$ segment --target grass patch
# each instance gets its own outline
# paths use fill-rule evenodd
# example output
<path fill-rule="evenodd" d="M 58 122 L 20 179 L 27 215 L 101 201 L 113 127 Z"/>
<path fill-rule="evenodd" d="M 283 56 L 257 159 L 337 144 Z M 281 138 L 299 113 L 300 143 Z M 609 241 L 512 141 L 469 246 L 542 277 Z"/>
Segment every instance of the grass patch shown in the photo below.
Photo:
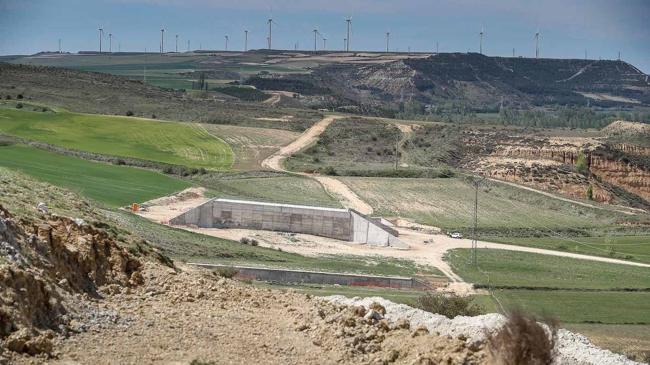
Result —
<path fill-rule="evenodd" d="M 617 353 L 625 354 L 642 362 L 650 351 L 650 325 L 632 325 L 610 324 L 585 324 L 567 323 L 564 327 L 573 332 L 577 332 L 586 336 L 596 345 L 608 349 Z"/>
<path fill-rule="evenodd" d="M 193 178 L 197 183 L 210 189 L 210 194 L 224 198 L 235 198 L 280 203 L 334 207 L 341 207 L 339 202 L 328 194 L 318 182 L 302 176 L 282 176 L 239 178 L 224 178 L 207 175 L 198 175 Z"/>
<path fill-rule="evenodd" d="M 473 283 L 497 286 L 510 286 L 552 288 L 609 289 L 631 288 L 635 289 L 650 288 L 650 269 L 646 268 L 545 255 L 503 250 L 479 249 L 477 254 L 480 271 L 473 265 L 468 262 L 469 249 L 456 249 L 448 252 L 446 259 L 450 264 L 453 270 L 465 280 Z"/>
<path fill-rule="evenodd" d="M 0 131 L 7 134 L 72 149 L 116 156 L 130 157 L 172 164 L 215 169 L 229 169 L 233 161 L 232 150 L 224 141 L 211 135 L 199 124 L 176 123 L 124 117 L 73 113 L 62 111 L 51 113 L 18 110 L 0 107 Z"/>
<path fill-rule="evenodd" d="M 21 145 L 0 147 L 0 166 L 2 166 L 21 171 L 40 180 L 69 189 L 89 198 L 106 204 L 110 206 L 122 206 L 135 202 L 142 202 L 190 187 L 189 183 L 151 171 L 88 161 L 72 157 L 57 154 Z"/>
<path fill-rule="evenodd" d="M 592 237 L 579 237 L 568 240 L 551 237 L 503 237 L 485 238 L 492 241 L 523 246 L 540 248 L 607 257 L 630 260 L 647 263 L 650 263 L 650 235 L 642 235 L 624 236 L 610 235 L 612 236 Z"/>
<path fill-rule="evenodd" d="M 342 180 L 375 209 L 377 214 L 387 216 L 399 216 L 412 219 L 417 222 L 449 229 L 467 229 L 471 224 L 474 199 L 474 189 L 460 178 L 432 179 L 366 178 L 354 177 L 343 177 Z M 613 225 L 621 214 L 575 205 L 568 202 L 558 200 L 533 192 L 494 182 L 490 187 L 489 194 L 482 190 L 479 194 L 479 226 L 484 232 L 510 235 L 512 231 L 525 229 L 528 234 L 541 230 L 604 226 Z"/>

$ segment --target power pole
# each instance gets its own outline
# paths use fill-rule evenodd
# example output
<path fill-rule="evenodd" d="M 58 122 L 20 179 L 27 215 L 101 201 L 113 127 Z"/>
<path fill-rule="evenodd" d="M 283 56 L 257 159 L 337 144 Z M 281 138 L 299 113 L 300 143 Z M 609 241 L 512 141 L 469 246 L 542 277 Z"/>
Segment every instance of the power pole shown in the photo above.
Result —
<path fill-rule="evenodd" d="M 477 250 L 478 246 L 477 239 L 478 213 L 478 192 L 480 187 L 487 185 L 485 177 L 478 177 L 472 176 L 467 179 L 468 183 L 474 187 L 475 192 L 474 201 L 473 220 L 472 233 L 471 256 L 471 263 L 477 266 Z"/>

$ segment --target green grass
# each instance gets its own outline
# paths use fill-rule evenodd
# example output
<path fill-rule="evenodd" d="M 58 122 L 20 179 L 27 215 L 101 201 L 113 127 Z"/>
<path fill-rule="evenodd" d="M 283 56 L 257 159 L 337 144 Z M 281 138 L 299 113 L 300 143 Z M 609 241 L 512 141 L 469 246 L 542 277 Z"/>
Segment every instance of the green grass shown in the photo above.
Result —
<path fill-rule="evenodd" d="M 340 203 L 329 195 L 318 182 L 306 177 L 289 175 L 283 176 L 232 178 L 212 177 L 208 175 L 198 175 L 194 177 L 196 183 L 208 188 L 211 195 L 227 198 L 236 198 L 281 203 L 335 207 L 341 207 Z"/>
<path fill-rule="evenodd" d="M 199 124 L 164 122 L 144 119 L 115 116 L 80 114 L 61 111 L 56 113 L 46 112 L 23 111 L 9 108 L 0 108 L 0 132 L 67 148 L 102 154 L 142 159 L 172 164 L 215 169 L 229 169 L 233 161 L 232 150 L 224 141 L 211 135 Z"/>
<path fill-rule="evenodd" d="M 527 312 L 536 314 L 540 316 L 549 315 L 559 320 L 563 323 L 591 323 L 640 324 L 650 324 L 650 292 L 596 292 L 562 291 L 500 290 L 495 290 L 494 294 L 505 308 L 519 308 Z"/>
<path fill-rule="evenodd" d="M 89 198 L 113 206 L 121 206 L 136 202 L 142 202 L 187 188 L 191 184 L 156 172 L 134 168 L 99 163 L 53 153 L 21 145 L 0 147 L 0 166 L 2 166 L 21 171 L 40 180 L 69 189 Z"/>
<path fill-rule="evenodd" d="M 611 236 L 591 237 L 560 238 L 554 237 L 497 237 L 485 238 L 492 241 L 517 245 L 585 254 L 631 260 L 639 262 L 650 263 L 650 236 L 646 235 L 633 235 L 629 236 L 609 235 Z"/>
<path fill-rule="evenodd" d="M 399 216 L 412 219 L 416 222 L 449 229 L 461 229 L 469 227 L 471 223 L 474 199 L 474 189 L 460 178 L 414 179 L 345 177 L 342 180 L 375 209 L 377 215 L 392 216 Z M 482 231 L 489 232 L 508 233 L 512 230 L 525 230 L 530 234 L 539 230 L 605 226 L 614 224 L 619 214 L 606 210 L 593 209 L 550 198 L 541 194 L 498 183 L 492 183 L 489 192 L 481 190 L 479 194 L 479 226 Z"/>
<path fill-rule="evenodd" d="M 453 270 L 465 280 L 474 283 L 498 286 L 505 286 L 596 289 L 635 288 L 650 288 L 650 268 L 639 267 L 544 255 L 503 250 L 485 249 L 478 249 L 478 257 L 479 269 L 468 263 L 469 249 L 454 249 L 447 254 L 447 259 Z"/>

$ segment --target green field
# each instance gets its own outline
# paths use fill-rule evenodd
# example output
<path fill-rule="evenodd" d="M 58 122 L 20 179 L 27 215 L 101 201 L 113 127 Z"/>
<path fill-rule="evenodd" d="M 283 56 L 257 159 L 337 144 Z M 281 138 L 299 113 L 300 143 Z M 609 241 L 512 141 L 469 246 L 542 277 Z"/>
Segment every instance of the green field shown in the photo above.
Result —
<path fill-rule="evenodd" d="M 312 179 L 306 177 L 289 175 L 274 175 L 266 177 L 230 177 L 224 178 L 205 175 L 198 175 L 193 177 L 194 181 L 198 184 L 208 188 L 211 195 L 227 198 L 234 198 L 255 200 L 279 203 L 336 207 L 341 207 L 340 203 L 328 194 L 319 183 Z"/>
<path fill-rule="evenodd" d="M 233 161 L 231 148 L 222 140 L 209 133 L 199 124 L 164 122 L 138 118 L 73 113 L 62 111 L 56 112 L 45 112 L 25 111 L 8 108 L 0 108 L 0 132 L 30 140 L 38 141 L 67 148 L 109 155 L 135 158 L 165 163 L 213 169 L 229 169 Z"/>
<path fill-rule="evenodd" d="M 414 179 L 341 177 L 341 179 L 374 208 L 377 215 L 392 216 L 399 216 L 412 219 L 419 223 L 450 229 L 461 229 L 470 227 L 474 200 L 474 189 L 460 178 Z M 489 188 L 489 192 L 481 190 L 479 194 L 479 204 L 478 208 L 480 215 L 478 223 L 481 230 L 507 233 L 511 230 L 526 229 L 528 233 L 534 233 L 538 230 L 589 227 L 601 227 L 614 224 L 619 214 L 606 210 L 601 210 L 575 205 L 568 202 L 553 199 L 537 193 L 494 182 Z"/>
<path fill-rule="evenodd" d="M 190 187 L 189 183 L 159 173 L 141 169 L 99 163 L 53 153 L 21 145 L 0 147 L 0 166 L 2 166 L 21 171 L 38 179 L 79 193 L 84 196 L 111 206 L 122 206 L 135 202 L 142 202 Z"/>
<path fill-rule="evenodd" d="M 486 240 L 517 245 L 564 251 L 592 255 L 632 260 L 639 262 L 650 263 L 650 235 L 632 235 L 628 236 L 616 235 L 609 235 L 598 237 L 580 237 L 568 238 L 550 237 L 485 237 Z"/>
<path fill-rule="evenodd" d="M 447 259 L 453 270 L 466 280 L 473 283 L 497 286 L 504 286 L 597 289 L 650 288 L 650 268 L 639 267 L 536 254 L 503 250 L 487 249 L 479 249 L 477 253 L 479 268 L 469 263 L 468 256 L 470 251 L 466 249 L 451 250 L 447 255 Z"/>

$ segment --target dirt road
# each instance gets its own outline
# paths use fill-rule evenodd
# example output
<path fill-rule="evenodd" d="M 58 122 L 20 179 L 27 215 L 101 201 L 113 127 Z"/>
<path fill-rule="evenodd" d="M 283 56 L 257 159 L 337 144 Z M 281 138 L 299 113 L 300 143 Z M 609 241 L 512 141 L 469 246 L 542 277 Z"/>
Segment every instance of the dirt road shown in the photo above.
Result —
<path fill-rule="evenodd" d="M 283 161 L 288 157 L 296 153 L 314 143 L 330 124 L 343 116 L 327 116 L 308 129 L 294 141 L 282 148 L 277 152 L 263 161 L 261 166 L 274 170 L 284 172 L 288 172 L 282 165 Z M 373 211 L 372 207 L 364 201 L 346 185 L 339 180 L 333 177 L 310 174 L 300 173 L 300 175 L 308 176 L 318 181 L 329 194 L 337 198 L 344 207 L 354 209 L 364 214 L 371 214 Z"/>

